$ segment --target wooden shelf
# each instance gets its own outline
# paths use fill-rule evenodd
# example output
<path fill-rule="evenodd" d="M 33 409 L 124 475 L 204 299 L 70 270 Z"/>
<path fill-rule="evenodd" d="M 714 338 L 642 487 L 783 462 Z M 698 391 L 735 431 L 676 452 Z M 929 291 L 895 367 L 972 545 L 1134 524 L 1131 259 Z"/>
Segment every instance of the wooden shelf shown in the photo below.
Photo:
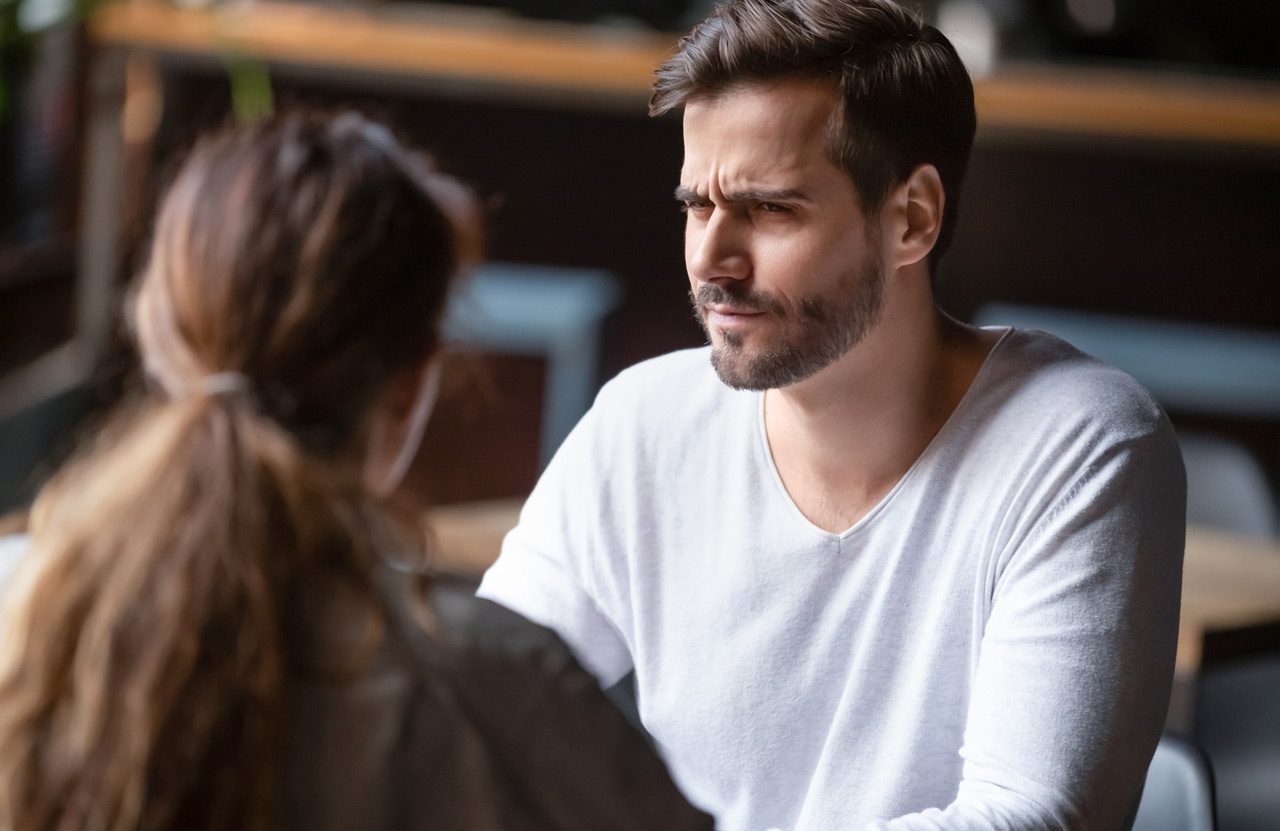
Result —
<path fill-rule="evenodd" d="M 90 36 L 100 44 L 155 50 L 183 55 L 217 57 L 239 54 L 282 63 L 405 75 L 430 81 L 494 85 L 517 91 L 599 94 L 622 97 L 640 104 L 648 97 L 652 70 L 674 46 L 674 36 L 634 30 L 528 21 L 502 13 L 421 5 L 367 7 L 255 2 L 230 4 L 207 11 L 177 9 L 155 0 L 128 0 L 103 7 L 91 20 Z"/>
<path fill-rule="evenodd" d="M 1226 78 L 1182 72 L 1040 65 L 1015 67 L 974 82 L 980 128 L 1024 129 L 1073 135 L 1236 144 L 1280 148 L 1280 83 Z"/>
<path fill-rule="evenodd" d="M 514 92 L 608 98 L 642 113 L 650 91 L 653 68 L 672 50 L 677 35 L 609 27 L 527 21 L 505 13 L 415 4 L 369 7 L 253 2 L 226 4 L 209 11 L 180 10 L 156 0 L 126 0 L 102 8 L 91 21 L 91 35 L 98 44 L 214 58 L 239 53 L 277 63 L 406 76 L 437 84 L 459 83 Z M 975 82 L 980 126 L 985 130 L 1025 130 L 1067 135 L 1221 143 L 1280 148 L 1280 83 L 1148 71 L 1052 66 L 1015 66 Z"/>

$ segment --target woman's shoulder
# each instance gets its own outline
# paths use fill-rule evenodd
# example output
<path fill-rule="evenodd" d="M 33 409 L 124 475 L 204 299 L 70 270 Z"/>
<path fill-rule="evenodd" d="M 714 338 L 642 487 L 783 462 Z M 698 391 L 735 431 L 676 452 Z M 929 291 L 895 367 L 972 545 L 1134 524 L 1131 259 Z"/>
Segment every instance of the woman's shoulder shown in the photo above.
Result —
<path fill-rule="evenodd" d="M 429 603 L 441 626 L 438 636 L 456 652 L 471 657 L 485 656 L 517 661 L 532 660 L 545 669 L 547 660 L 554 657 L 572 662 L 572 655 L 562 641 L 552 630 L 537 624 L 498 604 L 475 596 L 474 585 L 468 581 L 447 577 L 434 579 L 429 592 Z"/>
<path fill-rule="evenodd" d="M 640 829 L 712 829 L 712 819 L 686 802 L 646 737 L 629 723 L 555 633 L 499 605 L 473 596 L 470 583 L 439 579 L 430 591 L 430 603 L 442 630 L 439 638 L 451 648 L 449 675 L 458 704 L 485 737 L 500 769 L 523 781 L 519 790 L 532 801 L 527 808 L 536 816 L 552 819 L 548 827 Z"/>

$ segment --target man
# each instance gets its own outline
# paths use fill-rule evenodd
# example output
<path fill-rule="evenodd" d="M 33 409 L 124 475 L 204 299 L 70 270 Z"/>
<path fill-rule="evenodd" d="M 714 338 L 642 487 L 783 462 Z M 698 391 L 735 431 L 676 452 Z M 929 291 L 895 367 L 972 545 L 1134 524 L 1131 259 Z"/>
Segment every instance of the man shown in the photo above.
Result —
<path fill-rule="evenodd" d="M 685 157 L 676 196 L 687 213 L 686 257 L 693 303 L 711 346 L 643 362 L 607 385 L 536 487 L 480 593 L 557 630 L 606 686 L 635 669 L 640 713 L 683 787 L 728 829 L 1115 829 L 1126 823 L 1163 722 L 1174 655 L 1184 528 L 1184 480 L 1176 442 L 1160 410 L 1132 380 L 1042 333 L 972 329 L 945 316 L 933 304 L 932 271 L 948 240 L 974 129 L 972 85 L 947 39 L 888 0 L 732 0 L 694 30 L 658 73 L 653 112 L 683 108 Z"/>

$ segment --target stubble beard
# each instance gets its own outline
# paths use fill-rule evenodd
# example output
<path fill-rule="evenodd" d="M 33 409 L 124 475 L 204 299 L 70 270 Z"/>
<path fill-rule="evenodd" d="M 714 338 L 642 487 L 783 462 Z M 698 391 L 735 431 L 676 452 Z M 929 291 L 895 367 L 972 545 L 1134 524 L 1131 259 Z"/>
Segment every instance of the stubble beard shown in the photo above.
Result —
<path fill-rule="evenodd" d="M 735 283 L 725 286 L 704 284 L 691 296 L 696 316 L 713 347 L 711 358 L 712 366 L 723 383 L 735 389 L 761 391 L 789 386 L 811 377 L 851 351 L 877 323 L 883 310 L 885 274 L 878 258 L 870 257 L 842 278 L 830 294 L 805 296 L 797 304 L 794 319 L 790 319 L 786 310 L 771 294 L 741 290 Z M 721 343 L 716 346 L 702 309 L 708 303 L 727 303 L 736 307 L 772 315 L 780 321 L 780 332 L 771 342 L 756 350 L 750 350 L 735 331 L 721 331 Z"/>

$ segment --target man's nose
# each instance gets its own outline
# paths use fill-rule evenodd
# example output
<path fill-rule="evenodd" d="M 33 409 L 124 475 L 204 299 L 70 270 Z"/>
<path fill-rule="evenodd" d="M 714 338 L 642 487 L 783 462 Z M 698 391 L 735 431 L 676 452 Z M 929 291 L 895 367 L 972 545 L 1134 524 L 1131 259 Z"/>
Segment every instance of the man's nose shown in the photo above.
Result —
<path fill-rule="evenodd" d="M 729 211 L 715 208 L 707 220 L 699 224 L 691 223 L 686 231 L 686 265 L 691 277 L 703 282 L 744 279 L 750 275 L 750 260 L 740 224 Z"/>

